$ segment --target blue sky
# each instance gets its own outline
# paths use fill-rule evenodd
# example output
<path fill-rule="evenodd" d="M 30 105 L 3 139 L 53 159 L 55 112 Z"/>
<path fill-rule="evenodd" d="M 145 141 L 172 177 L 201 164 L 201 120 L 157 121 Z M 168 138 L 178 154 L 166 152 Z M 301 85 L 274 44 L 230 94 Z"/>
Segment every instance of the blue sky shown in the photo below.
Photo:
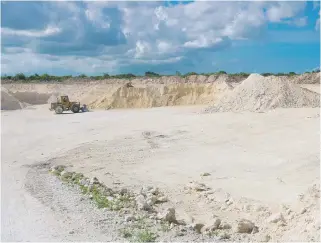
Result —
<path fill-rule="evenodd" d="M 28 74 L 39 73 L 46 73 L 58 75 L 73 75 L 84 74 L 91 75 L 127 73 L 142 74 L 147 70 L 165 74 L 193 72 L 215 72 L 221 70 L 229 72 L 302 72 L 309 71 L 320 66 L 320 7 L 318 1 L 244 2 L 211 2 L 207 1 L 185 2 L 166 1 L 154 2 L 104 2 L 100 1 L 92 2 L 1 2 L 1 73 L 9 75 L 21 72 Z"/>

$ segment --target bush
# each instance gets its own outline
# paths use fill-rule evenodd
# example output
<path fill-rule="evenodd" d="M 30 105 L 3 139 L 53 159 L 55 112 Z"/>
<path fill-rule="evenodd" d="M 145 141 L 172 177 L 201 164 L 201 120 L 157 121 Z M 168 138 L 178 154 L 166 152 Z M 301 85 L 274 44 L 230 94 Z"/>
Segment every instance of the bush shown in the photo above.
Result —
<path fill-rule="evenodd" d="M 227 72 L 223 71 L 218 71 L 217 74 L 227 74 Z"/>
<path fill-rule="evenodd" d="M 115 78 L 121 78 L 119 79 L 125 78 L 123 79 L 128 79 L 136 77 L 134 74 L 128 73 L 130 74 L 122 74 L 111 76 Z"/>
<path fill-rule="evenodd" d="M 159 77 L 160 75 L 154 72 L 147 71 L 146 73 L 145 71 L 145 76 L 148 77 Z"/>
<path fill-rule="evenodd" d="M 189 72 L 184 75 L 185 76 L 197 75 L 199 75 L 195 72 Z"/>
<path fill-rule="evenodd" d="M 14 80 L 26 80 L 26 76 L 22 73 L 19 73 L 15 75 Z"/>
<path fill-rule="evenodd" d="M 86 78 L 88 77 L 84 74 L 82 74 L 77 77 L 79 78 Z"/>

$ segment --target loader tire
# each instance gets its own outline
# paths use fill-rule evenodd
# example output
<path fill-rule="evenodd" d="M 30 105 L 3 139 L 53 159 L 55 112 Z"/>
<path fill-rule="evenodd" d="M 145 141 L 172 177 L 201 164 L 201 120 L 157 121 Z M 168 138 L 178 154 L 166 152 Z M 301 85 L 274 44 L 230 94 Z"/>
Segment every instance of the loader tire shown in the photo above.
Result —
<path fill-rule="evenodd" d="M 62 114 L 63 112 L 63 108 L 61 106 L 57 106 L 55 109 L 55 113 L 58 114 Z"/>
<path fill-rule="evenodd" d="M 80 109 L 80 107 L 76 105 L 73 105 L 71 108 L 72 112 L 74 113 L 78 113 Z"/>

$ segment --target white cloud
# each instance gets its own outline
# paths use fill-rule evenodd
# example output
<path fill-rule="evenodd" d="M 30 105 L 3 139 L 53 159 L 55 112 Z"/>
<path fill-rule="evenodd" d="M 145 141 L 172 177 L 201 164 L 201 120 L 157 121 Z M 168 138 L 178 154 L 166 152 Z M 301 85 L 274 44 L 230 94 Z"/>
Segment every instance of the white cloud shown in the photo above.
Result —
<path fill-rule="evenodd" d="M 137 41 L 136 43 L 135 54 L 135 58 L 139 58 L 144 56 L 145 54 L 150 52 L 151 48 L 150 44 L 145 41 Z"/>
<path fill-rule="evenodd" d="M 165 41 L 159 41 L 157 45 L 158 51 L 164 53 L 166 53 L 170 51 L 173 51 L 173 49 L 170 43 Z"/>
<path fill-rule="evenodd" d="M 297 15 L 305 8 L 305 3 L 299 2 L 263 2 L 259 1 L 249 2 L 238 1 L 234 2 L 198 1 L 187 4 L 178 4 L 167 7 L 158 2 L 145 2 L 89 1 L 83 3 L 58 1 L 50 3 L 48 14 L 50 21 L 44 30 L 24 30 L 9 28 L 2 28 L 1 33 L 5 36 L 12 36 L 23 41 L 27 37 L 32 40 L 27 43 L 23 43 L 22 49 L 7 49 L 3 55 L 7 60 L 5 70 L 27 70 L 44 69 L 53 67 L 60 68 L 65 68 L 79 72 L 111 72 L 116 70 L 120 67 L 132 64 L 159 64 L 179 62 L 189 53 L 201 48 L 220 48 L 225 47 L 231 42 L 255 38 L 269 22 L 290 24 L 298 26 L 305 26 L 308 18 Z M 76 57 L 69 53 L 57 57 L 53 50 L 50 55 L 36 54 L 45 48 L 54 49 L 50 41 L 51 37 L 57 37 L 55 41 L 56 49 L 66 47 L 74 50 Z M 15 65 L 16 60 L 18 64 L 21 58 L 27 59 L 33 57 L 38 67 L 31 63 L 19 64 Z M 91 45 L 87 54 L 83 52 L 83 45 Z M 121 44 L 117 42 L 123 32 L 124 40 Z M 43 44 L 42 37 L 50 37 L 46 39 L 47 43 Z M 117 39 L 111 44 L 106 42 L 111 39 Z M 32 47 L 33 52 L 25 48 Z M 8 60 L 13 60 L 9 62 L 13 66 L 8 66 Z"/>
<path fill-rule="evenodd" d="M 87 6 L 89 7 L 85 10 L 85 14 L 88 20 L 92 22 L 95 26 L 101 28 L 106 29 L 110 28 L 110 21 L 108 17 L 109 16 L 104 16 L 101 10 L 105 5 L 105 2 L 96 2 L 93 4 Z"/>
<path fill-rule="evenodd" d="M 98 72 L 102 73 L 105 72 L 113 72 L 117 71 L 119 63 L 111 57 L 106 57 L 102 56 L 96 57 L 83 57 L 81 58 L 73 56 L 64 56 L 62 57 L 35 53 L 29 49 L 25 49 L 20 51 L 21 52 L 16 52 L 11 49 L 13 53 L 7 53 L 6 55 L 2 55 L 2 60 L 4 65 L 2 67 L 2 73 L 14 73 L 18 71 L 29 72 L 35 72 L 36 69 L 38 73 L 39 72 L 52 73 L 51 69 L 52 70 L 56 69 L 71 70 L 78 73 L 89 73 L 87 74 Z"/>
<path fill-rule="evenodd" d="M 39 30 L 18 30 L 7 28 L 1 28 L 1 34 L 6 35 L 13 35 L 25 37 L 46 37 L 55 35 L 61 32 L 61 29 L 57 27 L 49 26 L 46 29 L 38 31 Z"/>
<path fill-rule="evenodd" d="M 269 21 L 274 22 L 281 22 L 283 18 L 284 19 L 287 18 L 291 18 L 295 16 L 301 11 L 303 10 L 306 4 L 306 2 L 288 2 L 284 1 L 272 5 L 272 6 L 267 9 L 267 17 Z"/>

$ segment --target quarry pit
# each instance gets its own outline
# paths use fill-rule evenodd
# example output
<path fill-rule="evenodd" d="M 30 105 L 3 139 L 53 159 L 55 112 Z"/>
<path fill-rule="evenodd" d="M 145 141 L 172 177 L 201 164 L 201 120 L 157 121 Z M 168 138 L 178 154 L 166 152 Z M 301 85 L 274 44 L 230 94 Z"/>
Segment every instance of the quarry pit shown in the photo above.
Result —
<path fill-rule="evenodd" d="M 170 223 L 169 233 L 158 232 L 157 240 L 172 241 L 218 241 L 222 240 L 243 241 L 319 241 L 320 235 L 319 203 L 320 191 L 320 97 L 319 86 L 320 72 L 304 79 L 264 78 L 256 73 L 245 79 L 228 83 L 224 76 L 202 82 L 199 76 L 192 82 L 132 82 L 135 88 L 125 88 L 124 83 L 92 82 L 72 84 L 2 84 L 2 157 L 3 209 L 2 239 L 7 241 L 12 240 L 36 241 L 41 240 L 72 241 L 125 240 L 113 232 L 127 222 L 126 213 L 117 212 L 113 215 L 106 211 L 95 208 L 91 209 L 90 198 L 78 195 L 73 188 L 67 186 L 47 172 L 49 168 L 62 165 L 69 171 L 81 173 L 89 178 L 96 178 L 102 183 L 116 190 L 125 188 L 138 194 L 143 187 L 157 187 L 169 199 L 153 208 L 159 213 L 174 207 L 177 219 L 184 221 L 186 226 Z M 59 94 L 67 94 L 73 99 L 89 105 L 91 113 L 55 115 L 48 110 L 48 101 Z M 198 227 L 203 228 L 212 222 L 214 216 L 227 226 L 215 229 L 210 236 L 204 236 L 203 232 L 198 232 Z M 242 232 L 240 225 L 249 225 L 248 220 L 253 224 L 250 234 Z M 141 213 L 137 208 L 130 213 L 137 218 Z"/>

